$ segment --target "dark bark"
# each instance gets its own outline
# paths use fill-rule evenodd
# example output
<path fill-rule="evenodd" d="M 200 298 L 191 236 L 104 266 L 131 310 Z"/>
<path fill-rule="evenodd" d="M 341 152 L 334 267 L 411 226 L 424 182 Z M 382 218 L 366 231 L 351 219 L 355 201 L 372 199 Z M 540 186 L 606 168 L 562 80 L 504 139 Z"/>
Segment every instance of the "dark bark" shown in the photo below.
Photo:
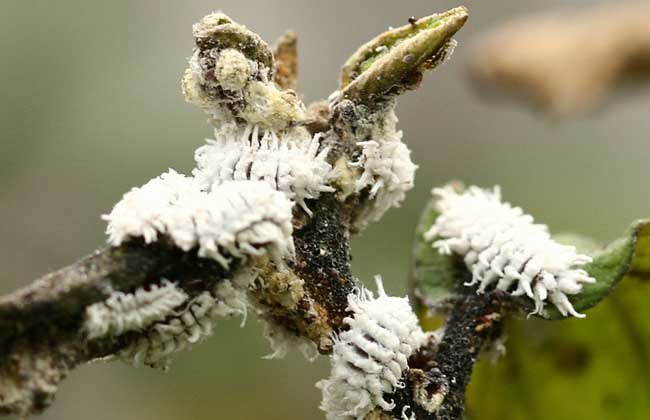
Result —
<path fill-rule="evenodd" d="M 430 419 L 441 420 L 458 420 L 463 418 L 465 406 L 466 389 L 469 384 L 473 368 L 482 350 L 502 334 L 502 317 L 503 305 L 501 293 L 496 292 L 491 294 L 462 296 L 456 299 L 445 327 L 445 333 L 440 342 L 432 340 L 409 359 L 409 371 L 404 379 L 406 386 L 393 394 L 396 407 L 391 414 L 399 419 L 403 409 L 408 405 L 407 415 L 414 413 L 418 420 Z"/>
<path fill-rule="evenodd" d="M 19 336 L 22 341 L 42 342 L 46 336 L 58 340 L 67 340 L 78 331 L 82 321 L 85 308 L 94 303 L 104 301 L 114 291 L 130 292 L 165 279 L 176 282 L 192 297 L 199 291 L 206 289 L 229 273 L 214 260 L 197 257 L 196 252 L 184 252 L 165 240 L 146 245 L 140 240 L 134 240 L 117 247 L 109 247 L 99 250 L 69 266 L 40 278 L 30 285 L 11 294 L 0 298 L 0 361 Z"/>
<path fill-rule="evenodd" d="M 173 246 L 169 241 L 163 239 L 147 246 L 140 240 L 134 240 L 117 247 L 104 248 L 61 270 L 48 274 L 26 287 L 0 299 L 0 414 L 18 413 L 22 415 L 41 412 L 51 404 L 58 384 L 72 368 L 91 360 L 115 354 L 138 338 L 138 332 L 91 341 L 86 340 L 82 328 L 86 307 L 107 299 L 113 291 L 132 292 L 139 288 L 145 288 L 164 279 L 176 282 L 191 298 L 204 290 L 211 290 L 217 282 L 228 277 L 230 270 L 236 269 L 236 262 L 227 271 L 215 261 L 199 257 L 195 252 L 185 252 Z"/>

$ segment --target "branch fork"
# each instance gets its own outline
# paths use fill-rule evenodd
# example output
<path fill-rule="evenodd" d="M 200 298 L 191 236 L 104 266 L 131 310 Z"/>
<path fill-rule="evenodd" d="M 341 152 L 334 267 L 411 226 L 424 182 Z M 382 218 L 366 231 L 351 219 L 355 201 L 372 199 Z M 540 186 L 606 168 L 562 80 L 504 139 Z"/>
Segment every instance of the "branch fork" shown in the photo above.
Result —
<path fill-rule="evenodd" d="M 396 128 L 395 97 L 418 86 L 424 73 L 446 59 L 455 44 L 452 38 L 467 20 L 467 9 L 461 7 L 424 18 L 384 33 L 360 48 L 343 67 L 340 89 L 329 104 L 321 102 L 306 107 L 295 92 L 298 67 L 295 33 L 284 34 L 274 52 L 259 36 L 221 13 L 210 14 L 194 26 L 195 48 L 182 82 L 185 99 L 205 111 L 218 136 L 226 136 L 233 153 L 233 171 L 219 170 L 207 182 L 199 183 L 196 168 L 192 176 L 167 175 L 129 193 L 128 209 L 137 209 L 137 218 L 127 220 L 128 234 L 109 246 L 0 299 L 0 414 L 39 414 L 51 404 L 58 385 L 70 369 L 97 359 L 131 357 L 147 364 L 166 366 L 168 353 L 193 344 L 211 333 L 216 318 L 240 314 L 239 303 L 251 308 L 263 318 L 276 357 L 294 346 L 310 353 L 331 354 L 336 335 L 347 328 L 344 320 L 351 315 L 347 298 L 361 287 L 351 272 L 350 237 L 402 201 L 411 184 L 415 168 Z M 449 418 L 445 413 L 462 413 L 465 380 L 446 382 L 454 374 L 457 346 L 466 339 L 476 339 L 475 352 L 486 339 L 461 337 L 472 322 L 461 316 L 467 310 L 477 316 L 488 310 L 470 298 L 459 304 L 441 341 L 431 339 L 411 357 L 412 369 L 404 379 L 405 387 L 394 393 L 395 409 L 378 415 L 402 418 L 408 407 L 421 418 Z M 268 159 L 257 158 L 242 167 L 251 147 L 260 156 L 282 150 L 288 155 L 309 143 L 324 155 L 330 171 L 317 180 L 325 187 L 303 198 L 297 185 L 280 186 L 285 161 L 278 161 L 273 173 Z M 282 194 L 290 210 L 260 210 L 260 221 L 237 228 L 242 219 L 233 211 L 230 228 L 215 232 L 208 230 L 220 205 L 259 210 L 243 192 L 217 192 L 235 182 Z M 85 325 L 94 305 L 122 312 L 111 328 L 89 331 Z M 292 245 L 280 258 L 273 256 L 271 242 L 257 239 L 279 234 Z M 133 347 L 150 346 L 166 356 L 160 359 L 133 356 Z M 297 159 L 293 165 L 292 181 L 308 179 Z M 291 228 L 272 231 L 280 223 L 270 216 L 289 217 Z M 160 207 L 142 206 L 151 191 L 156 192 Z M 155 295 L 164 300 L 167 292 L 175 298 L 154 307 L 161 313 L 151 313 Z M 466 350 L 463 361 L 473 359 L 477 353 Z M 477 337 L 489 337 L 490 327 L 480 331 Z M 140 234 L 145 221 L 151 235 Z M 184 212 L 194 208 L 190 219 Z"/>

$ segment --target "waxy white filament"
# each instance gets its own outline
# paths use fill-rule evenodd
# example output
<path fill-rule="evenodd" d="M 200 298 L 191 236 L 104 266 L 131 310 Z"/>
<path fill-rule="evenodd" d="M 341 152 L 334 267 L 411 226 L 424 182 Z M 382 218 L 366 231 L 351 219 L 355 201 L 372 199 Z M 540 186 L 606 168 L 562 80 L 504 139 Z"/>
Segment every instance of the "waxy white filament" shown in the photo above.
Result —
<path fill-rule="evenodd" d="M 170 171 L 125 194 L 123 198 L 105 218 L 109 223 L 107 229 L 110 244 L 117 246 L 129 238 L 142 237 L 146 243 L 155 242 L 160 234 L 168 235 L 177 246 L 186 251 L 196 247 L 200 256 L 213 258 L 227 267 L 230 257 L 243 258 L 268 254 L 278 265 L 282 265 L 282 258 L 292 256 L 294 251 L 292 237 L 292 203 L 280 192 L 273 189 L 263 182 L 253 181 L 233 181 L 222 184 L 208 192 L 203 191 L 195 179 Z"/>
<path fill-rule="evenodd" d="M 86 308 L 86 314 L 84 324 L 84 329 L 89 339 L 93 339 L 111 335 L 119 335 L 129 331 L 141 330 L 153 323 L 165 319 L 177 307 L 184 303 L 188 297 L 185 292 L 174 284 L 165 280 L 160 287 L 154 284 L 148 289 L 140 288 L 133 293 L 113 292 L 106 301 L 93 304 Z"/>
<path fill-rule="evenodd" d="M 433 242 L 433 246 L 442 254 L 457 254 L 463 256 L 466 265 L 472 273 L 472 279 L 468 286 L 478 285 L 478 293 L 482 293 L 490 287 L 505 291 L 511 291 L 514 296 L 525 295 L 531 298 L 535 304 L 534 314 L 542 314 L 546 301 L 551 301 L 564 316 L 585 317 L 576 311 L 567 296 L 581 293 L 583 283 L 595 283 L 595 279 L 578 267 L 592 261 L 590 257 L 576 253 L 575 247 L 562 245 L 552 240 L 546 226 L 534 223 L 532 216 L 525 214 L 522 209 L 501 201 L 500 189 L 496 187 L 491 191 L 472 186 L 461 194 L 449 187 L 434 189 L 433 193 L 437 198 L 436 208 L 440 214 L 433 226 L 424 236 L 425 240 Z"/>
<path fill-rule="evenodd" d="M 415 172 L 417 167 L 411 160 L 409 148 L 401 140 L 402 135 L 401 131 L 395 131 L 394 126 L 397 121 L 387 117 L 386 127 L 390 127 L 383 132 L 377 134 L 382 136 L 375 139 L 356 143 L 361 149 L 361 154 L 358 159 L 350 164 L 351 167 L 360 167 L 363 171 L 355 186 L 355 191 L 359 192 L 369 187 L 369 202 L 356 218 L 354 222 L 358 229 L 363 229 L 371 222 L 378 221 L 386 211 L 393 207 L 399 207 L 406 196 L 406 192 L 413 188 Z"/>
<path fill-rule="evenodd" d="M 334 188 L 328 185 L 328 181 L 333 174 L 331 165 L 325 160 L 330 149 L 326 147 L 319 151 L 322 135 L 309 136 L 306 131 L 297 129 L 279 136 L 271 130 L 261 130 L 256 126 L 248 125 L 240 128 L 233 124 L 223 124 L 220 128 L 215 130 L 215 140 L 209 140 L 208 144 L 197 149 L 195 156 L 197 167 L 192 173 L 202 188 L 209 191 L 228 181 L 237 180 L 246 180 L 263 181 L 272 188 L 282 192 L 289 198 L 301 206 L 309 215 L 311 213 L 304 200 L 317 198 L 322 192 L 333 192 Z"/>
<path fill-rule="evenodd" d="M 163 321 L 154 323 L 145 333 L 129 346 L 120 352 L 120 357 L 137 365 L 143 364 L 148 366 L 165 368 L 169 365 L 171 355 L 187 348 L 207 337 L 213 333 L 215 324 L 218 319 L 241 315 L 246 319 L 247 307 L 246 289 L 252 278 L 250 273 L 244 272 L 236 275 L 232 281 L 228 280 L 221 281 L 213 291 L 204 291 L 187 303 L 185 307 L 169 316 Z"/>
<path fill-rule="evenodd" d="M 378 297 L 374 298 L 372 292 L 365 289 L 358 290 L 348 296 L 348 309 L 353 314 L 343 320 L 350 330 L 342 332 L 336 337 L 331 360 L 331 377 L 316 384 L 323 392 L 321 407 L 327 414 L 327 419 L 334 420 L 364 419 L 368 413 L 376 407 L 386 410 L 392 410 L 395 404 L 385 400 L 384 395 L 404 386 L 402 379 L 404 371 L 408 368 L 407 360 L 427 339 L 420 327 L 417 318 L 413 312 L 407 298 L 402 298 L 387 296 L 383 289 L 381 279 L 377 277 Z"/>

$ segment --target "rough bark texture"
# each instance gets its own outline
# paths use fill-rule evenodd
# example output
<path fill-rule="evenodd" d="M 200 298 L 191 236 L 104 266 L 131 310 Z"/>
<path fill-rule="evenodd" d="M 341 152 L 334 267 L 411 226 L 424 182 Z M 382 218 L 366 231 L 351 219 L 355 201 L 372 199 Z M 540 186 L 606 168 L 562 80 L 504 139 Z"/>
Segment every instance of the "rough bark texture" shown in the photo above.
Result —
<path fill-rule="evenodd" d="M 349 217 L 333 194 L 328 193 L 309 203 L 310 208 L 313 212 L 311 218 L 300 212 L 293 236 L 296 252 L 296 260 L 289 262 L 289 270 L 279 272 L 267 263 L 259 265 L 261 269 L 260 276 L 265 286 L 253 288 L 252 295 L 261 305 L 262 311 L 277 325 L 281 325 L 296 336 L 306 338 L 312 341 L 320 352 L 325 354 L 332 351 L 332 333 L 340 328 L 346 312 L 347 296 L 356 285 L 351 273 L 349 237 Z"/>
<path fill-rule="evenodd" d="M 305 280 L 305 288 L 307 293 L 314 301 L 317 313 L 327 315 L 328 326 L 337 329 L 342 325 L 343 318 L 346 314 L 347 296 L 356 284 L 352 278 L 350 251 L 349 215 L 342 211 L 342 204 L 331 194 L 326 194 L 314 204 L 314 213 L 309 223 L 297 231 L 294 237 L 297 256 L 295 267 L 296 273 Z M 319 346 L 321 351 L 329 352 L 332 348 Z M 327 341 L 331 343 L 331 330 L 327 337 Z M 306 322 L 311 323 L 308 318 Z"/>
<path fill-rule="evenodd" d="M 18 336 L 24 341 L 41 342 L 45 336 L 64 337 L 68 332 L 77 330 L 81 324 L 84 311 L 88 305 L 105 300 L 114 291 L 131 292 L 140 287 L 145 287 L 162 279 L 168 279 L 177 282 L 192 296 L 197 288 L 204 287 L 198 283 L 214 282 L 227 276 L 227 271 L 215 261 L 198 257 L 195 252 L 185 253 L 165 240 L 146 245 L 140 240 L 133 240 L 121 246 L 101 249 L 69 266 L 44 276 L 30 285 L 11 294 L 0 298 L 0 359 L 10 349 Z"/>
<path fill-rule="evenodd" d="M 501 335 L 502 331 L 501 315 L 504 307 L 501 294 L 497 292 L 483 295 L 467 295 L 456 299 L 445 326 L 445 333 L 439 343 L 433 339 L 410 358 L 408 375 L 405 379 L 406 386 L 392 395 L 396 405 L 391 415 L 399 419 L 405 406 L 407 414 L 414 413 L 417 419 L 453 420 L 462 419 L 465 406 L 465 393 L 470 380 L 473 367 L 481 351 Z"/>
<path fill-rule="evenodd" d="M 133 240 L 121 246 L 102 249 L 61 270 L 48 274 L 30 285 L 0 299 L 0 413 L 39 413 L 51 403 L 58 382 L 64 378 L 69 370 L 91 360 L 115 354 L 137 338 L 137 334 L 129 334 L 115 338 L 87 341 L 81 330 L 87 306 L 106 300 L 113 291 L 131 292 L 166 279 L 175 281 L 191 298 L 203 290 L 209 290 L 219 281 L 228 277 L 230 271 L 226 270 L 215 261 L 198 257 L 195 252 L 183 252 L 164 239 L 146 246 L 141 240 Z M 27 394 L 22 397 L 17 390 Z"/>
<path fill-rule="evenodd" d="M 459 419 L 463 416 L 466 389 L 471 377 L 471 372 L 480 352 L 486 344 L 491 342 L 501 334 L 501 304 L 498 294 L 492 295 L 472 295 L 466 297 L 455 304 L 445 328 L 446 332 L 439 347 L 436 362 L 442 377 L 446 378 L 448 386 L 448 391 L 440 408 L 436 413 L 436 419 Z M 439 381 L 441 388 L 445 382 Z"/>
<path fill-rule="evenodd" d="M 26 287 L 0 299 L 0 413 L 37 413 L 51 405 L 57 385 L 72 368 L 95 359 L 114 355 L 137 340 L 140 334 L 130 333 L 98 340 L 87 341 L 82 329 L 86 307 L 104 301 L 115 291 L 129 293 L 167 279 L 176 282 L 191 298 L 206 290 L 212 290 L 218 281 L 229 278 L 237 268 L 236 262 L 227 271 L 214 260 L 198 257 L 195 251 L 186 253 L 164 240 L 147 245 L 140 240 L 134 240 L 119 247 L 105 248 L 65 268 L 47 275 Z M 346 297 L 355 284 L 351 274 L 347 225 L 340 209 L 341 205 L 331 194 L 312 204 L 315 213 L 295 235 L 297 257 L 286 275 L 297 277 L 303 284 L 304 293 L 295 305 L 283 306 L 273 299 L 267 289 L 260 289 L 260 302 L 268 307 L 274 321 L 301 336 L 313 340 L 323 354 L 331 350 L 331 333 L 340 327 L 347 303 Z M 27 398 L 12 395 L 16 388 L 31 394 Z"/>

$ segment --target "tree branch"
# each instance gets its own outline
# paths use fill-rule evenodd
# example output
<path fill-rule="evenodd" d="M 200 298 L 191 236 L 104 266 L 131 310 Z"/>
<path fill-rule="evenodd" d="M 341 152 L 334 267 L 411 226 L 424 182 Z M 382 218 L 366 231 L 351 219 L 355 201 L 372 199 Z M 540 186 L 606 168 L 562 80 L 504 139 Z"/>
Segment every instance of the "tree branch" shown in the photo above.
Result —
<path fill-rule="evenodd" d="M 392 395 L 397 406 L 392 412 L 393 418 L 401 418 L 402 412 L 415 414 L 417 419 L 454 420 L 462 419 L 465 406 L 465 393 L 470 380 L 474 364 L 478 359 L 480 352 L 501 336 L 503 326 L 501 321 L 504 308 L 503 297 L 501 291 L 483 295 L 470 294 L 456 298 L 444 328 L 444 334 L 440 342 L 434 337 L 409 359 L 409 369 L 404 386 Z"/>
<path fill-rule="evenodd" d="M 318 103 L 305 114 L 303 105 L 288 88 L 294 86 L 297 72 L 295 38 L 283 37 L 276 53 L 277 64 L 267 45 L 255 34 L 219 12 L 205 17 L 194 29 L 196 47 L 182 85 L 187 99 L 207 111 L 216 127 L 231 124 L 257 127 L 316 143 L 319 151 L 328 150 L 327 160 L 336 175 L 321 193 L 305 200 L 306 209 L 294 206 L 292 223 L 295 257 L 286 259 L 286 268 L 250 245 L 248 258 L 232 258 L 228 269 L 209 258 L 199 257 L 197 247 L 185 252 L 170 238 L 159 233 L 158 240 L 148 244 L 138 238 L 115 247 L 105 248 L 10 295 L 0 298 L 0 413 L 31 414 L 41 412 L 51 403 L 57 386 L 71 368 L 95 359 L 120 355 L 123 350 L 150 339 L 149 334 L 159 326 L 174 328 L 170 320 L 179 321 L 182 315 L 192 315 L 200 334 L 180 332 L 189 344 L 208 334 L 197 318 L 194 302 L 206 293 L 219 304 L 218 296 L 212 294 L 216 287 L 235 279 L 239 270 L 252 270 L 257 279 L 245 287 L 249 300 L 270 328 L 269 336 L 279 335 L 313 345 L 321 353 L 331 353 L 334 335 L 341 330 L 347 312 L 348 296 L 357 285 L 350 268 L 350 235 L 368 222 L 358 220 L 370 206 L 380 206 L 380 213 L 403 200 L 403 190 L 390 191 L 382 205 L 374 195 L 395 175 L 390 173 L 395 163 L 413 167 L 407 153 L 396 157 L 375 155 L 373 164 L 389 174 L 352 168 L 362 147 L 356 143 L 366 139 L 367 132 L 335 129 L 350 124 L 340 106 Z M 390 98 L 420 83 L 414 80 L 446 55 L 451 37 L 467 19 L 467 11 L 462 8 L 418 21 L 414 34 L 409 28 L 390 36 L 392 52 L 377 61 L 358 63 L 361 71 L 350 84 L 342 84 L 346 101 L 354 100 L 366 127 L 376 124 L 390 146 L 401 144 Z M 451 317 L 447 333 L 437 352 L 429 346 L 421 351 L 411 371 L 406 388 L 395 393 L 395 400 L 416 410 L 418 394 L 435 392 L 422 378 L 443 388 L 442 378 L 456 378 L 458 383 L 448 384 L 450 398 L 444 404 L 461 406 L 471 366 L 487 332 L 476 335 L 464 335 L 489 305 L 480 306 L 469 297 Z M 132 294 L 159 286 L 163 280 L 171 281 L 188 300 L 160 321 L 121 333 L 89 339 L 83 323 L 91 305 L 104 303 L 117 292 Z M 387 77 L 380 84 L 368 78 L 377 75 Z M 471 348 L 460 348 L 466 344 L 477 345 Z M 357 182 L 363 175 L 365 184 Z"/>
<path fill-rule="evenodd" d="M 0 299 L 0 413 L 39 413 L 51 403 L 58 382 L 64 378 L 70 369 L 92 360 L 115 355 L 145 335 L 146 331 L 129 333 L 97 340 L 87 340 L 82 328 L 86 310 L 90 305 L 104 301 L 115 291 L 127 293 L 159 283 L 163 279 L 174 281 L 191 299 L 206 290 L 211 290 L 221 281 L 232 277 L 241 264 L 237 259 L 227 270 L 214 260 L 199 257 L 195 251 L 184 252 L 165 239 L 146 245 L 140 240 L 133 240 L 121 246 L 105 248 L 63 269 L 46 275 L 32 284 Z M 330 194 L 312 203 L 314 214 L 295 232 L 296 258 L 288 271 L 278 273 L 270 261 L 261 258 L 257 265 L 265 287 L 254 288 L 251 293 L 260 303 L 263 311 L 278 326 L 313 341 L 321 353 L 331 352 L 333 331 L 339 328 L 346 311 L 346 297 L 355 285 L 350 268 L 348 221 L 341 210 L 341 204 Z M 287 299 L 286 294 L 291 295 L 295 286 L 301 290 L 296 299 Z M 269 292 L 272 287 L 284 289 L 284 294 Z"/>
<path fill-rule="evenodd" d="M 272 318 L 274 324 L 283 326 L 297 337 L 303 337 L 313 341 L 320 353 L 326 354 L 330 352 L 333 344 L 332 333 L 341 327 L 343 318 L 346 314 L 347 296 L 357 284 L 352 275 L 350 260 L 350 216 L 333 194 L 323 194 L 320 198 L 308 203 L 313 212 L 310 218 L 303 214 L 298 217 L 294 238 L 296 256 L 294 261 L 289 262 L 289 271 L 279 273 L 274 267 L 267 264 L 257 264 L 260 270 L 260 277 L 266 288 L 253 288 L 252 295 L 264 307 L 263 311 Z"/>
<path fill-rule="evenodd" d="M 39 413 L 50 404 L 59 381 L 63 379 L 69 370 L 85 362 L 115 354 L 137 338 L 137 334 L 88 341 L 81 330 L 86 308 L 95 303 L 104 301 L 115 291 L 129 293 L 156 283 L 163 279 L 173 279 L 190 296 L 194 296 L 201 290 L 209 289 L 236 269 L 236 264 L 227 271 L 215 261 L 198 257 L 195 252 L 186 253 L 164 240 L 145 246 L 141 240 L 133 240 L 121 246 L 102 249 L 61 270 L 48 274 L 26 287 L 0 299 L 0 384 L 0 413 Z"/>

